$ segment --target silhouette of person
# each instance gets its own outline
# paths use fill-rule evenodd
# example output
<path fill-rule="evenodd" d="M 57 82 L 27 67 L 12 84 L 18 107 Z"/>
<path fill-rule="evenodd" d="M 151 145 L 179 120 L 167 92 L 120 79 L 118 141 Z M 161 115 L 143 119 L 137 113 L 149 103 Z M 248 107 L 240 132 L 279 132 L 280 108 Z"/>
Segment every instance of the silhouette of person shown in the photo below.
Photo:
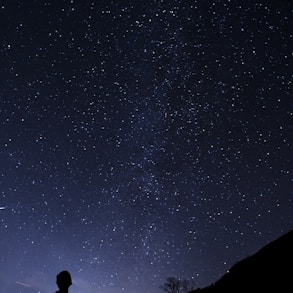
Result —
<path fill-rule="evenodd" d="M 56 283 L 59 289 L 60 290 L 55 292 L 57 293 L 68 293 L 68 289 L 72 283 L 72 281 L 70 273 L 67 271 L 63 271 L 59 273 L 56 278 Z"/>

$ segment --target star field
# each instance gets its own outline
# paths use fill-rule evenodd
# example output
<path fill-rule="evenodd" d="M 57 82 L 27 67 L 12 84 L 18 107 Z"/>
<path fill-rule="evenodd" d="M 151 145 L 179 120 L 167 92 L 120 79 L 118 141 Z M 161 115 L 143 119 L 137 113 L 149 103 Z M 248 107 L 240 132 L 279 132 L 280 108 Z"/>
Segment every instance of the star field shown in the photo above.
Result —
<path fill-rule="evenodd" d="M 65 269 L 71 272 L 73 283 L 70 293 L 164 292 L 159 288 L 169 276 L 193 279 L 197 287 L 206 286 L 218 279 L 236 262 L 252 254 L 293 227 L 292 200 L 292 60 L 293 38 L 292 5 L 291 1 L 202 1 L 159 0 L 141 1 L 64 1 L 2 1 L 0 7 L 0 220 L 0 292 L 8 293 L 13 284 L 24 284 L 39 293 L 56 292 L 55 278 L 57 273 Z"/>

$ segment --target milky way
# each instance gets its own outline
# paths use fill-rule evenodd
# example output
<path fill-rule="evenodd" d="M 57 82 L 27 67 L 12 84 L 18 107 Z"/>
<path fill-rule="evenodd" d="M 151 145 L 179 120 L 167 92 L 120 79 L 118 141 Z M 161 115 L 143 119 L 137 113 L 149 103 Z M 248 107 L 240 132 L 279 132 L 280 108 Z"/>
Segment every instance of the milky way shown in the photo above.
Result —
<path fill-rule="evenodd" d="M 5 293 L 18 291 L 47 293 L 56 291 L 55 275 L 66 268 L 74 278 L 70 293 L 164 292 L 159 288 L 169 276 L 194 280 L 196 287 L 206 286 L 218 279 L 236 262 L 252 254 L 293 227 L 292 184 L 292 74 L 293 26 L 291 1 L 182 1 L 178 0 L 120 1 L 37 1 L 1 1 L 0 10 L 0 216 L 0 291 Z"/>

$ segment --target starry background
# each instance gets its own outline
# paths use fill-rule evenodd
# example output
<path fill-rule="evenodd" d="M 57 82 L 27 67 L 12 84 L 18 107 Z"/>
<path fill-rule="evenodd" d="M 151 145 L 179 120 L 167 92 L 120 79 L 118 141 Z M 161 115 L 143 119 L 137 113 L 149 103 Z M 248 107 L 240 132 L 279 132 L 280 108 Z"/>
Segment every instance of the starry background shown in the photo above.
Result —
<path fill-rule="evenodd" d="M 0 291 L 5 293 L 18 283 L 21 288 L 33 292 L 56 292 L 55 276 L 62 269 L 70 270 L 73 280 L 72 293 L 163 292 L 159 287 L 170 276 L 193 279 L 198 287 L 204 287 L 217 280 L 236 262 L 251 254 L 293 228 L 292 183 L 292 52 L 293 26 L 291 1 L 211 1 L 207 0 L 189 1 L 172 0 L 66 1 L 6 0 L 0 4 L 0 233 Z"/>

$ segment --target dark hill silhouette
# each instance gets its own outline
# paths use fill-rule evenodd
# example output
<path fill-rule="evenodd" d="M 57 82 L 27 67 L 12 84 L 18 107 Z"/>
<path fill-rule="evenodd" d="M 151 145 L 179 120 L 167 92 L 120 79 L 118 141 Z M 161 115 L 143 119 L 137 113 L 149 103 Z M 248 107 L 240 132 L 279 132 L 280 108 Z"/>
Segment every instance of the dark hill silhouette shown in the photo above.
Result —
<path fill-rule="evenodd" d="M 244 292 L 293 292 L 293 271 L 292 267 L 293 261 L 293 230 L 275 240 L 265 246 L 256 253 L 240 261 L 233 266 L 230 271 L 217 281 L 209 286 L 204 288 L 192 291 L 189 293 L 218 293 L 223 292 L 227 293 Z"/>

